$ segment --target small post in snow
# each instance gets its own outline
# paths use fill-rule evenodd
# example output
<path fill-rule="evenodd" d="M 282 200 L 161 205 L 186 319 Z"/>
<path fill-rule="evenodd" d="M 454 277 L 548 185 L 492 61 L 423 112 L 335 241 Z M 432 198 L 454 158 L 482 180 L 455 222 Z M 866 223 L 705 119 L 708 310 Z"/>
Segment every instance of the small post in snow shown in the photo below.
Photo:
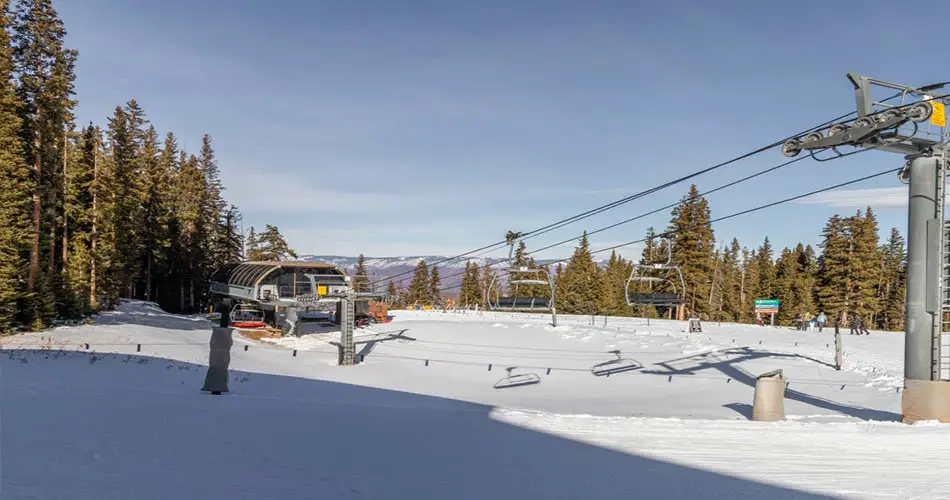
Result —
<path fill-rule="evenodd" d="M 835 332 L 835 370 L 840 371 L 842 367 L 842 340 L 840 332 Z"/>
<path fill-rule="evenodd" d="M 202 390 L 209 392 L 213 395 L 219 395 L 225 392 L 229 392 L 228 385 L 228 371 L 230 360 L 230 350 L 233 344 L 232 334 L 233 329 L 229 327 L 229 311 L 224 307 L 221 314 L 220 326 L 213 327 L 210 342 L 209 366 Z"/>

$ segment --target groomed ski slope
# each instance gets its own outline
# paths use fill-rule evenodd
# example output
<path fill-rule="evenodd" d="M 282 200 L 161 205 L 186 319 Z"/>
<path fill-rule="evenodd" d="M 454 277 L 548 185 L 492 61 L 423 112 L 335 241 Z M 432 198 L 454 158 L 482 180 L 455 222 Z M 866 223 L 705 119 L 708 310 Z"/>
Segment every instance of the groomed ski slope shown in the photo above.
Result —
<path fill-rule="evenodd" d="M 950 498 L 950 477 L 938 462 L 950 454 L 950 425 L 899 423 L 902 335 L 845 336 L 844 370 L 834 371 L 833 334 L 741 325 L 704 323 L 702 335 L 683 332 L 686 323 L 624 318 L 564 317 L 554 329 L 542 315 L 397 311 L 394 322 L 356 331 L 363 363 L 354 367 L 335 367 L 338 332 L 318 330 L 300 338 L 261 342 L 235 337 L 230 394 L 218 397 L 201 394 L 211 325 L 205 319 L 170 315 L 147 303 L 131 302 L 97 318 L 96 324 L 3 338 L 0 491 L 1 498 L 140 499 L 191 498 L 457 498 L 462 499 L 673 498 L 861 498 L 884 499 Z M 779 368 L 789 380 L 785 423 L 748 422 L 754 375 Z M 514 365 L 513 373 L 535 373 L 541 383 L 504 389 L 492 388 Z M 590 368 L 617 357 L 610 350 L 619 350 L 629 371 L 596 377 Z"/>

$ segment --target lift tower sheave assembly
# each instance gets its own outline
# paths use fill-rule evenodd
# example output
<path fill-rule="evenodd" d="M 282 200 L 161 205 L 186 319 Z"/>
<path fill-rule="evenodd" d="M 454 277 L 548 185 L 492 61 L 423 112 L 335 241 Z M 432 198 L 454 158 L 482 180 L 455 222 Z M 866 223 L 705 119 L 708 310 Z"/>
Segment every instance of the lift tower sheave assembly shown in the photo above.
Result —
<path fill-rule="evenodd" d="M 905 155 L 906 163 L 898 174 L 901 181 L 909 185 L 907 247 L 904 389 L 902 396 L 902 416 L 907 423 L 924 420 L 950 421 L 950 366 L 941 352 L 946 339 L 944 318 L 950 313 L 950 237 L 944 215 L 944 203 L 949 135 L 946 127 L 945 104 L 950 95 L 933 93 L 950 82 L 916 88 L 867 77 L 852 72 L 847 75 L 854 87 L 858 116 L 852 121 L 837 123 L 788 141 L 782 147 L 783 154 L 792 157 L 806 151 L 818 162 L 870 149 L 876 149 Z M 875 100 L 871 93 L 876 90 L 894 94 L 881 101 Z M 855 151 L 841 152 L 847 146 Z"/>

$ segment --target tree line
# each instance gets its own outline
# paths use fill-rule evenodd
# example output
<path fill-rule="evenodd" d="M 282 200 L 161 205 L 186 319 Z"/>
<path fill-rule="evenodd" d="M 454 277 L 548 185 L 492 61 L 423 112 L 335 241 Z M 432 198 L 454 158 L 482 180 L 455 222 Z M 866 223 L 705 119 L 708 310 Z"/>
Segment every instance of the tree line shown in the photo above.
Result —
<path fill-rule="evenodd" d="M 834 215 L 825 224 L 818 249 L 802 243 L 775 252 L 768 237 L 756 248 L 743 247 L 736 238 L 717 247 L 709 204 L 694 184 L 677 207 L 672 210 L 670 223 L 661 234 L 648 228 L 639 262 L 643 265 L 666 261 L 666 252 L 670 252 L 672 262 L 680 268 L 685 283 L 684 306 L 690 316 L 711 320 L 751 323 L 755 321 L 754 304 L 755 299 L 778 299 L 782 303 L 776 318 L 778 324 L 792 325 L 799 315 L 812 317 L 823 311 L 830 319 L 838 317 L 843 323 L 852 317 L 861 318 L 877 328 L 896 330 L 903 329 L 906 264 L 905 242 L 897 228 L 892 228 L 886 241 L 880 241 L 877 219 L 870 207 L 851 216 Z M 557 265 L 553 272 L 556 282 L 556 306 L 561 313 L 627 316 L 657 317 L 666 312 L 655 307 L 630 307 L 625 299 L 627 281 L 634 263 L 612 252 L 606 266 L 600 267 L 594 261 L 585 232 L 569 261 Z M 467 262 L 459 292 L 458 304 L 462 307 L 485 307 L 489 284 L 499 269 Z M 431 273 L 424 262 L 420 262 L 412 282 L 407 289 L 400 290 L 390 282 L 390 293 L 401 298 L 401 304 L 433 303 L 439 298 L 431 284 Z M 542 285 L 519 285 L 519 289 L 499 286 L 499 293 L 524 297 L 551 297 L 549 288 Z M 513 256 L 512 266 L 535 266 L 534 258 L 528 257 L 524 242 L 520 242 Z M 661 292 L 672 291 L 667 283 L 651 286 L 644 282 L 633 282 L 630 292 Z"/>
<path fill-rule="evenodd" d="M 0 177 L 0 332 L 44 328 L 59 319 L 81 318 L 99 310 L 113 308 L 123 297 L 157 301 L 164 309 L 176 312 L 194 311 L 202 304 L 210 272 L 224 263 L 241 260 L 244 243 L 239 209 L 226 200 L 211 137 L 204 134 L 198 153 L 185 152 L 171 131 L 161 137 L 140 104 L 133 99 L 115 108 L 104 124 L 89 123 L 77 128 L 75 123 L 74 70 L 78 52 L 64 46 L 65 28 L 49 0 L 0 0 L 0 161 L 4 175 Z"/>
<path fill-rule="evenodd" d="M 415 269 L 410 284 L 405 288 L 399 290 L 391 279 L 388 284 L 387 293 L 390 297 L 394 297 L 396 306 L 405 306 L 417 304 L 437 305 L 442 303 L 441 278 L 437 266 L 429 266 L 424 260 L 420 260 Z M 357 269 L 363 269 L 361 254 Z"/>

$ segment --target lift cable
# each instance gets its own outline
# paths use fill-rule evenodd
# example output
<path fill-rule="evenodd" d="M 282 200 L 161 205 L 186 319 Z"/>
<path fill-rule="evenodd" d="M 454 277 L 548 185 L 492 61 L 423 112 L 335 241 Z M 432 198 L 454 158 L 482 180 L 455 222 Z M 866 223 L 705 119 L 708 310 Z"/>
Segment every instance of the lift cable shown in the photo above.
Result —
<path fill-rule="evenodd" d="M 893 168 L 833 185 L 755 207 L 737 212 L 713 219 L 705 224 L 708 225 L 784 204 L 821 193 L 829 191 L 886 175 L 898 172 L 902 168 Z M 644 238 L 623 243 L 591 251 L 591 255 L 601 253 L 636 244 L 645 242 L 663 236 L 663 234 L 658 234 L 651 237 Z M 545 263 L 547 266 L 566 262 L 570 260 L 570 257 Z M 460 287 L 460 285 L 454 285 L 442 290 L 449 290 Z M 530 256 L 531 252 L 525 254 Z"/>
<path fill-rule="evenodd" d="M 521 239 L 533 238 L 581 220 L 594 216 L 622 205 L 718 169 L 777 147 L 789 140 L 812 132 L 821 131 L 831 127 L 835 123 L 857 114 L 857 111 L 851 111 L 795 134 L 744 154 L 643 191 L 530 231 L 521 234 Z M 486 253 L 506 246 L 508 241 L 504 240 L 434 262 L 429 266 L 436 266 L 470 256 L 479 252 Z M 793 160 L 766 170 L 760 173 L 716 189 L 722 189 L 788 165 L 798 160 Z M 415 273 L 413 269 L 377 280 L 374 284 Z M 924 91 L 939 88 L 950 83 L 949 81 L 919 87 L 915 91 Z M 912 106 L 917 103 L 909 103 L 878 111 L 868 116 L 872 116 L 888 110 L 900 109 Z M 898 92 L 878 102 L 888 102 L 906 93 Z M 629 222 L 625 221 L 612 226 L 601 228 L 598 232 Z M 572 241 L 567 240 L 552 246 L 556 246 Z M 937 96 L 932 99 L 942 98 L 947 96 Z"/>
<path fill-rule="evenodd" d="M 678 184 L 740 161 L 782 145 L 789 140 L 814 131 L 822 129 L 840 120 L 847 118 L 857 113 L 852 111 L 800 132 L 771 143 L 752 151 L 678 178 L 603 205 L 521 234 L 522 239 L 538 236 L 576 222 L 596 215 Z M 431 266 L 436 266 L 463 258 L 479 252 L 494 250 L 507 245 L 507 239 L 450 257 L 445 258 L 429 264 Z M 412 274 L 415 270 L 409 270 L 378 280 L 376 283 L 406 275 Z"/>

